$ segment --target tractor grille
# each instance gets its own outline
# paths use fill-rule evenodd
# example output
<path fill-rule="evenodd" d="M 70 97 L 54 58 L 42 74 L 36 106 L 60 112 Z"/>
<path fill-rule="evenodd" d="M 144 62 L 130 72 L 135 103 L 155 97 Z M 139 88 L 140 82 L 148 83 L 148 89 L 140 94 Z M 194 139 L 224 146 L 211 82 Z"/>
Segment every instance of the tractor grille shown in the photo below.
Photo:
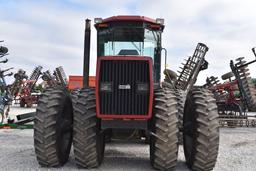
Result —
<path fill-rule="evenodd" d="M 149 78 L 149 65 L 148 61 L 138 60 L 102 60 L 100 66 L 100 71 L 99 84 L 104 83 L 111 83 L 111 91 L 106 92 L 99 90 L 100 113 L 104 115 L 148 115 L 149 99 L 149 90 L 144 91 L 142 92 L 137 90 L 137 86 L 141 83 L 150 85 Z"/>

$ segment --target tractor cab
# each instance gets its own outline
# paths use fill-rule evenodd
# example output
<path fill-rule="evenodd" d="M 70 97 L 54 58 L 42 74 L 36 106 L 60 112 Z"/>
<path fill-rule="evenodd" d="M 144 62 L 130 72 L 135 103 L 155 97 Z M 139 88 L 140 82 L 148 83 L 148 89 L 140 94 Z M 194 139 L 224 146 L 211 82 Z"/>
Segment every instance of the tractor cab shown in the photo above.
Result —
<path fill-rule="evenodd" d="M 95 27 L 97 30 L 97 56 L 100 57 L 108 56 L 119 57 L 129 57 L 127 56 L 136 57 L 148 57 L 152 58 L 153 63 L 155 72 L 154 73 L 154 80 L 160 80 L 161 48 L 161 34 L 164 28 L 164 20 L 159 18 L 156 20 L 141 16 L 116 16 L 105 19 L 99 18 L 95 18 Z"/>

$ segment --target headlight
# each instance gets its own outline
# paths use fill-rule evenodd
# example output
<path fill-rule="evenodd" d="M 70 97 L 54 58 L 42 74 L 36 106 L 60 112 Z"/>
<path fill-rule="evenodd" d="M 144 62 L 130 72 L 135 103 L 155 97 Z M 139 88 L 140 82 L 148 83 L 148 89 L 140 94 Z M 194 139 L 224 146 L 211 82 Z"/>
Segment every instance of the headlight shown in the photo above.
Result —
<path fill-rule="evenodd" d="M 100 86 L 100 91 L 105 92 L 111 92 L 112 90 L 112 83 L 101 83 Z"/>
<path fill-rule="evenodd" d="M 156 21 L 157 24 L 159 24 L 163 25 L 164 23 L 164 19 L 161 18 L 157 18 Z"/>
<path fill-rule="evenodd" d="M 142 92 L 147 92 L 149 89 L 149 84 L 147 83 L 138 83 L 137 86 L 137 91 Z"/>

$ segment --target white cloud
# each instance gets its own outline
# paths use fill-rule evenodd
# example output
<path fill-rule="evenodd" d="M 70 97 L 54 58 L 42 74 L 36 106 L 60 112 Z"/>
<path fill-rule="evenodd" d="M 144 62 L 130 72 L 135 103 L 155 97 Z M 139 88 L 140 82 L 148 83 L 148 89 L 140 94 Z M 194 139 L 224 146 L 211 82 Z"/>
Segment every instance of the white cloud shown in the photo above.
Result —
<path fill-rule="evenodd" d="M 173 66 L 174 70 L 178 69 L 183 58 L 192 54 L 197 42 L 202 42 L 207 44 L 210 49 L 206 56 L 206 58 L 210 64 L 208 70 L 202 72 L 198 79 L 198 83 L 201 84 L 205 83 L 206 76 L 214 75 L 219 77 L 230 70 L 229 65 L 229 60 L 242 56 L 246 56 L 246 59 L 250 60 L 254 59 L 250 50 L 255 45 L 256 35 L 254 31 L 256 27 L 255 19 L 256 15 L 254 7 L 256 6 L 256 1 L 223 0 L 207 1 L 202 0 L 192 1 L 181 0 L 179 1 L 161 1 L 161 3 L 157 1 L 148 1 L 148 3 L 141 3 L 141 9 L 143 6 L 143 15 L 159 16 L 160 15 L 166 19 L 166 27 L 164 35 L 163 44 L 169 49 L 169 66 Z M 250 67 L 253 78 L 256 77 L 255 70 L 255 64 Z"/>
<path fill-rule="evenodd" d="M 60 1 L 3 1 L 0 13 L 0 39 L 5 39 L 5 45 L 9 47 L 10 51 L 10 63 L 7 64 L 16 68 L 24 68 L 30 72 L 36 65 L 43 65 L 45 69 L 53 69 L 58 66 L 62 65 L 68 75 L 75 74 L 82 75 L 82 60 L 83 52 L 84 22 L 85 18 L 103 17 L 103 18 L 115 15 L 126 14 L 143 15 L 155 18 L 160 17 L 165 18 L 166 27 L 163 36 L 163 46 L 168 49 L 168 61 L 170 69 L 177 70 L 183 59 L 192 54 L 198 42 L 206 43 L 210 49 L 205 58 L 209 61 L 209 69 L 201 73 L 198 79 L 198 84 L 204 84 L 206 77 L 211 75 L 220 76 L 230 70 L 229 65 L 230 60 L 244 55 L 248 61 L 254 59 L 253 55 L 250 50 L 255 45 L 256 35 L 255 33 L 256 25 L 255 21 L 256 15 L 255 11 L 256 1 L 250 0 L 217 0 L 213 1 L 197 0 L 196 1 L 182 0 L 177 1 L 171 0 L 156 1 L 150 0 L 135 1 L 135 0 L 122 1 L 106 0 L 101 1 L 77 0 L 68 0 L 64 2 Z M 94 28 L 92 29 L 91 70 L 91 75 L 94 74 L 96 57 L 96 32 Z M 253 78 L 256 77 L 256 69 L 255 64 L 250 67 Z"/>

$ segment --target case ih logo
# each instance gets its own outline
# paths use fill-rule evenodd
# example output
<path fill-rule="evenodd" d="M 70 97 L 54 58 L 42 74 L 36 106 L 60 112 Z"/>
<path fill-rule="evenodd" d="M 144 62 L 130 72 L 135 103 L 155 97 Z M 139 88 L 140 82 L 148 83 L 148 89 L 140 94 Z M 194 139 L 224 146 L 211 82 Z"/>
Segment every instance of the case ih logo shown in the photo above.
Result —
<path fill-rule="evenodd" d="M 131 86 L 128 84 L 124 85 L 120 85 L 119 84 L 118 89 L 128 90 L 131 89 Z"/>

